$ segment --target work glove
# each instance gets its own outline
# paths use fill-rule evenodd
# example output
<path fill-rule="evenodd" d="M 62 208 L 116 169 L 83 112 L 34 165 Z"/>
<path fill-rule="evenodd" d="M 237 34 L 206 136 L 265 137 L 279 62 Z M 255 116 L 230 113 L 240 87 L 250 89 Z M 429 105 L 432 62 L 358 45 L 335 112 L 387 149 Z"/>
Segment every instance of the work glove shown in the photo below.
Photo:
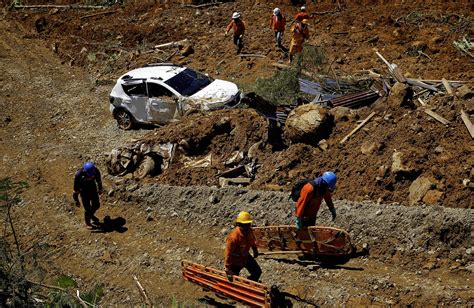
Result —
<path fill-rule="evenodd" d="M 303 223 L 302 218 L 296 217 L 295 216 L 295 221 L 296 229 L 299 230 L 303 228 Z"/>
<path fill-rule="evenodd" d="M 75 206 L 78 207 L 80 206 L 79 199 L 78 197 L 79 193 L 77 192 L 73 192 L 73 195 L 72 196 L 75 203 Z"/>
<path fill-rule="evenodd" d="M 336 211 L 334 207 L 329 209 L 331 210 L 330 211 L 332 215 L 332 221 L 333 221 L 335 220 L 337 215 L 336 216 Z"/>

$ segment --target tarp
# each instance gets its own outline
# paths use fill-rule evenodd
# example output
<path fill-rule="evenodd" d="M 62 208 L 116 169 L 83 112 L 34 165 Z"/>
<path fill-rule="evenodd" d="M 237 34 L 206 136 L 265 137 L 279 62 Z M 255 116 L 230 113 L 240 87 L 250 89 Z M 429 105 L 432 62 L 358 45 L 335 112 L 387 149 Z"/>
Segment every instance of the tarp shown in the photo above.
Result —
<path fill-rule="evenodd" d="M 320 95 L 320 99 L 323 100 L 329 100 L 336 97 L 341 96 L 324 92 L 324 90 L 321 84 L 311 81 L 305 79 L 299 78 L 298 81 L 299 81 L 300 91 L 301 91 L 308 94 L 315 95 Z M 330 79 L 328 79 L 324 81 L 329 84 L 334 83 L 336 82 Z"/>

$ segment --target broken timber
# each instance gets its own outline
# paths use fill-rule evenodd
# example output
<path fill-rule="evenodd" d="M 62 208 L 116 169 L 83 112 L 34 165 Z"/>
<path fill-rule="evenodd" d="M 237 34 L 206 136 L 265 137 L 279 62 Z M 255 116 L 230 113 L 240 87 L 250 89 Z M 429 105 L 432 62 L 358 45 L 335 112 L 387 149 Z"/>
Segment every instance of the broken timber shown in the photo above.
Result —
<path fill-rule="evenodd" d="M 452 88 L 447 80 L 443 78 L 442 81 L 442 83 L 448 94 L 451 95 L 453 94 L 453 92 Z"/>
<path fill-rule="evenodd" d="M 350 137 L 366 124 L 366 123 L 377 113 L 373 112 L 365 119 L 353 130 L 340 141 L 341 144 L 345 143 Z"/>
<path fill-rule="evenodd" d="M 429 85 L 419 80 L 415 80 L 415 79 L 408 78 L 407 81 L 407 83 L 413 86 L 417 86 L 434 92 L 438 92 L 439 91 L 435 86 Z"/>
<path fill-rule="evenodd" d="M 472 123 L 469 118 L 468 114 L 465 111 L 461 109 L 461 117 L 472 138 L 474 139 L 474 127 Z"/>
<path fill-rule="evenodd" d="M 407 82 L 407 80 L 403 74 L 400 69 L 397 65 L 393 63 L 389 63 L 379 52 L 376 52 L 377 56 L 388 66 L 389 71 L 391 74 L 398 82 L 405 83 Z"/>
<path fill-rule="evenodd" d="M 447 125 L 451 122 L 436 113 L 433 111 L 429 109 L 425 109 L 424 112 L 435 119 L 436 120 L 444 125 Z"/>
<path fill-rule="evenodd" d="M 177 47 L 182 46 L 189 43 L 189 41 L 188 39 L 184 39 L 180 41 L 171 42 L 158 45 L 155 45 L 154 48 L 157 49 L 167 47 Z"/>
<path fill-rule="evenodd" d="M 133 277 L 133 278 L 141 295 L 144 299 L 148 307 L 152 307 L 153 306 L 148 296 L 146 291 L 141 284 L 138 279 L 134 274 Z"/>
<path fill-rule="evenodd" d="M 220 270 L 183 260 L 181 263 L 182 274 L 184 279 L 197 284 L 207 290 L 237 301 L 248 306 L 257 307 L 271 307 L 270 289 L 264 284 L 252 281 L 239 276 L 234 275 L 232 283 L 229 281 L 225 272 Z"/>

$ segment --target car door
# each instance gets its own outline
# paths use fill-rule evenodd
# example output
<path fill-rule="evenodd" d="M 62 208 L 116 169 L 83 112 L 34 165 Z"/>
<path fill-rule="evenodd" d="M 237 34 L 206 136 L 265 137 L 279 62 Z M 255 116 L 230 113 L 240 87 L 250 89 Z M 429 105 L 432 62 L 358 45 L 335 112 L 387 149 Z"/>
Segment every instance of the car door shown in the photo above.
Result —
<path fill-rule="evenodd" d="M 159 84 L 154 82 L 148 82 L 147 85 L 148 93 L 149 97 L 148 102 L 148 109 L 147 109 L 149 121 L 155 123 L 160 124 L 164 124 L 172 122 L 178 120 L 182 115 L 182 109 L 177 96 L 173 94 L 170 90 Z"/>
<path fill-rule="evenodd" d="M 127 94 L 129 98 L 124 98 L 122 101 L 123 106 L 128 110 L 135 120 L 139 122 L 147 122 L 148 118 L 147 108 L 148 96 L 147 96 L 145 80 L 141 79 L 133 79 L 125 82 L 122 86 L 123 90 Z"/>

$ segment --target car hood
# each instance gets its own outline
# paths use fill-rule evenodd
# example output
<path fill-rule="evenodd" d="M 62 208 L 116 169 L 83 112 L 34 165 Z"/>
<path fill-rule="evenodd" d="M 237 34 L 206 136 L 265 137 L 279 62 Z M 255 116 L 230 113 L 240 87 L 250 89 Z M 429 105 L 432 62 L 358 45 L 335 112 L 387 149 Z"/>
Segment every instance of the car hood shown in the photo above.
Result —
<path fill-rule="evenodd" d="M 206 87 L 189 97 L 192 101 L 205 101 L 209 103 L 221 103 L 226 102 L 230 100 L 238 94 L 239 90 L 236 84 L 227 81 L 216 79 L 210 84 Z"/>

